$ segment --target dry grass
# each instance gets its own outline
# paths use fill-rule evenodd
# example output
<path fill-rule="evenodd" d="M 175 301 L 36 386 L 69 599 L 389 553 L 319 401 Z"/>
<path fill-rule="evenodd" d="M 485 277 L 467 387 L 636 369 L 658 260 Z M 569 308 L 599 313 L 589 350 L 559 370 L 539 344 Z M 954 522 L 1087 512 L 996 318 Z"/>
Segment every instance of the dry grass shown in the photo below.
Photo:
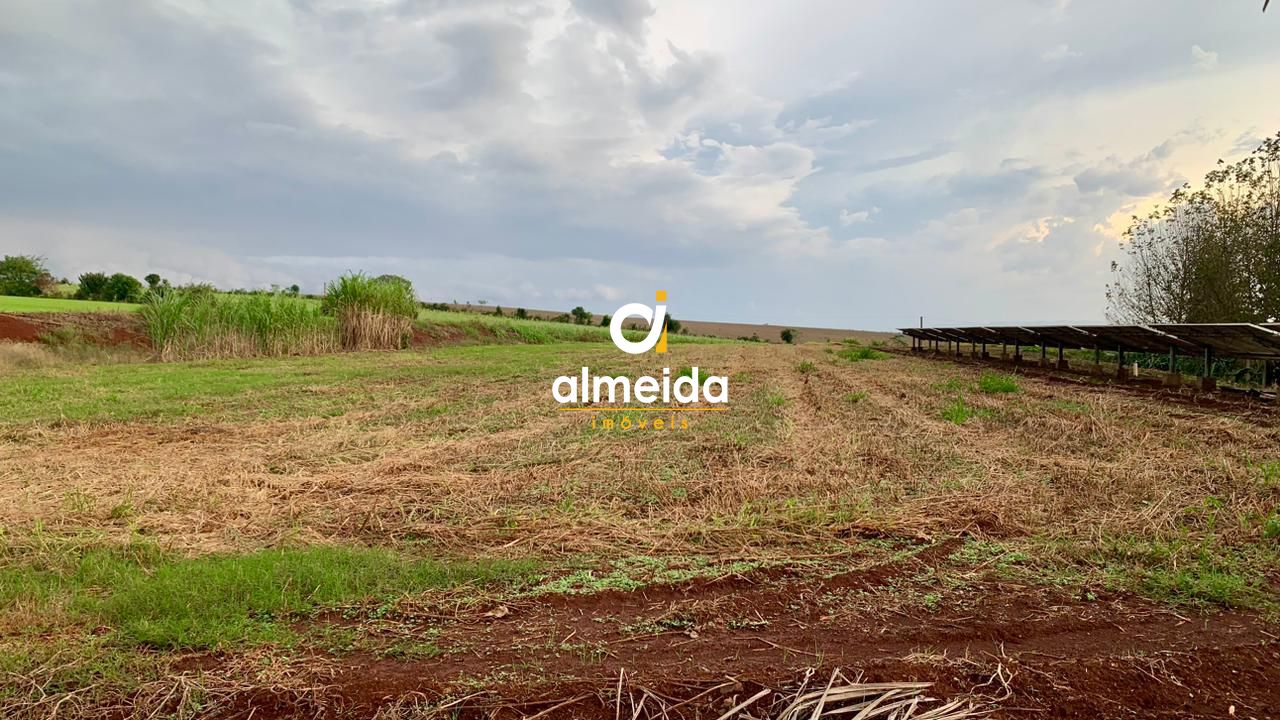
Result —
<path fill-rule="evenodd" d="M 346 309 L 341 311 L 338 319 L 340 342 L 343 349 L 354 350 L 397 349 L 406 346 L 412 332 L 412 319 L 407 317 L 358 309 Z"/>
<path fill-rule="evenodd" d="M 1265 516 L 1277 502 L 1277 490 L 1260 482 L 1256 462 L 1277 456 L 1278 430 L 1239 418 L 1092 389 L 1053 387 L 1028 379 L 1024 393 L 1007 396 L 970 395 L 967 401 L 991 414 L 958 427 L 939 417 L 938 364 L 909 358 L 861 364 L 826 361 L 813 349 L 711 346 L 682 349 L 682 360 L 733 373 L 731 412 L 690 415 L 690 431 L 605 433 L 590 430 L 590 413 L 558 413 L 543 382 L 474 380 L 463 377 L 430 400 L 443 414 L 415 417 L 421 402 L 396 402 L 393 388 L 384 388 L 385 406 L 340 417 L 242 423 L 207 422 L 83 424 L 12 431 L 0 447 L 0 490 L 9 500 L 0 510 L 0 521 L 9 527 L 97 533 L 121 539 L 140 531 L 192 552 L 269 546 L 287 539 L 310 541 L 359 539 L 385 543 L 412 536 L 458 552 L 508 551 L 545 554 L 650 549 L 777 553 L 830 542 L 849 528 L 868 527 L 905 534 L 974 532 L 1007 539 L 1035 535 L 1081 540 L 1130 533 L 1210 532 L 1227 542 L 1245 542 L 1257 533 L 1243 518 Z M 1214 528 L 1193 514 L 1209 497 L 1224 504 Z M 797 373 L 797 359 L 816 358 L 816 372 Z M 855 405 L 841 398 L 853 390 L 867 395 Z"/>
<path fill-rule="evenodd" d="M 0 372 L 6 371 L 48 367 L 59 363 L 58 358 L 44 346 L 33 343 L 23 343 L 0 341 Z"/>

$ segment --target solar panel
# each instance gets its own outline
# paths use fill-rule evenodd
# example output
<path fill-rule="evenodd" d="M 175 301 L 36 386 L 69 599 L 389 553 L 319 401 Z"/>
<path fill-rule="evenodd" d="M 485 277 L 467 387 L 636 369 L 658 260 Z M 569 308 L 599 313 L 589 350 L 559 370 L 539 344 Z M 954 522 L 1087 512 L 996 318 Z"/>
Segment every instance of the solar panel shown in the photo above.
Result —
<path fill-rule="evenodd" d="M 939 328 L 902 328 L 903 333 L 926 341 L 972 343 L 1038 345 L 1076 349 L 1098 348 L 1105 350 L 1122 349 L 1133 352 L 1166 353 L 1172 350 L 1185 354 L 1198 354 L 1208 348 L 1221 357 L 1280 359 L 1280 323 L 1255 324 L 1241 323 L 1216 324 L 1094 325 L 996 326 L 945 327 Z"/>
<path fill-rule="evenodd" d="M 1152 326 L 1156 329 L 1167 332 L 1201 349 L 1210 347 L 1217 355 L 1242 358 L 1269 358 L 1280 357 L 1280 328 L 1273 329 L 1252 324 L 1169 324 Z"/>
<path fill-rule="evenodd" d="M 1098 340 L 1099 348 L 1110 350 L 1122 347 L 1126 350 L 1156 353 L 1167 353 L 1172 346 L 1186 353 L 1198 351 L 1197 346 L 1168 333 L 1144 325 L 1107 325 L 1105 326 L 1075 326 L 1079 329 L 1094 335 Z"/>
<path fill-rule="evenodd" d="M 1090 333 L 1073 326 L 1036 326 L 1031 329 L 1047 344 L 1051 346 L 1061 345 L 1065 348 L 1073 349 L 1086 348 L 1092 348 L 1097 341 L 1096 337 Z"/>

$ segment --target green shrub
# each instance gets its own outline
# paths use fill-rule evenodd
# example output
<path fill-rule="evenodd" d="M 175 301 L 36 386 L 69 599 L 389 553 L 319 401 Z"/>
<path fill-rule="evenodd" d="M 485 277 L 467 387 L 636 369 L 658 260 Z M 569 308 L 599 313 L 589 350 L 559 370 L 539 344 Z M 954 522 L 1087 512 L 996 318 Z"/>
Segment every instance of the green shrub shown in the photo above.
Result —
<path fill-rule="evenodd" d="M 803 374 L 808 374 L 814 371 L 816 367 L 814 363 L 806 359 L 797 365 L 797 370 Z"/>

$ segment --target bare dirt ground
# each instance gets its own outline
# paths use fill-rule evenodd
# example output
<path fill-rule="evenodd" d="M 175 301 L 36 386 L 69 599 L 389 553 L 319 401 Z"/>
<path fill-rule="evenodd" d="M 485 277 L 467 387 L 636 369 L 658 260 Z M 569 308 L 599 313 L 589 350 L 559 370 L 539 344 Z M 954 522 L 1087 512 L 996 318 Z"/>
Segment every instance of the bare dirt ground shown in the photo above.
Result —
<path fill-rule="evenodd" d="M 37 342 L 44 334 L 60 331 L 74 332 L 87 341 L 105 345 L 130 345 L 141 347 L 150 345 L 138 318 L 126 313 L 0 313 L 0 341 Z"/>
<path fill-rule="evenodd" d="M 554 596 L 541 601 L 475 607 L 442 623 L 437 615 L 408 612 L 394 620 L 399 632 L 442 631 L 437 642 L 451 650 L 435 660 L 408 662 L 367 655 L 315 658 L 326 687 L 323 697 L 305 698 L 318 712 L 336 717 L 367 714 L 406 698 L 419 698 L 424 705 L 472 695 L 451 707 L 463 715 L 527 716 L 556 705 L 555 717 L 615 717 L 616 697 L 608 694 L 622 676 L 625 693 L 662 699 L 675 717 L 713 717 L 763 689 L 786 690 L 813 667 L 822 679 L 834 668 L 853 668 L 863 682 L 925 681 L 934 697 L 963 697 L 1009 718 L 1269 717 L 1280 701 L 1273 669 L 1280 656 L 1275 627 L 1251 613 L 1183 614 L 1125 595 L 1098 591 L 1089 601 L 1057 591 L 1003 582 L 969 582 L 963 602 L 931 610 L 899 602 L 905 578 L 945 564 L 956 544 L 941 544 L 904 562 L 820 578 L 783 571 L 584 596 Z M 293 716 L 300 697 L 286 693 L 275 699 L 254 695 L 228 711 L 231 717 L 254 706 L 258 717 Z M 218 656 L 195 656 L 184 660 L 184 668 L 218 669 Z M 474 678 L 486 679 L 479 692 L 461 694 L 460 687 L 475 688 Z M 754 710 L 766 711 L 774 698 L 765 696 Z"/>
<path fill-rule="evenodd" d="M 1024 375 L 1011 393 L 980 390 L 981 367 L 904 357 L 854 362 L 839 357 L 840 346 L 680 345 L 665 362 L 695 365 L 731 376 L 730 411 L 695 415 L 687 432 L 601 432 L 590 428 L 592 413 L 561 412 L 548 400 L 547 379 L 585 363 L 622 373 L 654 372 L 658 361 L 595 348 L 514 346 L 202 365 L 183 384 L 214 389 L 181 400 L 177 415 L 147 415 L 156 380 L 101 388 L 112 415 L 85 415 L 84 395 L 117 377 L 72 376 L 67 396 L 51 383 L 33 410 L 26 389 L 0 399 L 31 419 L 5 423 L 0 438 L 0 514 L 10 559 L 68 542 L 109 546 L 145 538 L 183 556 L 227 555 L 296 544 L 360 544 L 440 557 L 536 558 L 547 565 L 541 584 L 512 591 L 461 588 L 412 594 L 388 605 L 344 607 L 288 620 L 300 638 L 293 643 L 137 651 L 158 665 L 148 683 L 100 700 L 65 702 L 82 717 L 131 716 L 193 707 L 212 717 L 718 717 L 766 689 L 771 691 L 737 713 L 775 716 L 802 683 L 823 685 L 834 669 L 867 682 L 931 681 L 930 695 L 1014 718 L 1273 718 L 1280 703 L 1280 628 L 1274 621 L 1280 578 L 1271 521 L 1280 505 L 1280 430 L 1272 408 L 1169 402 L 1121 389 Z M 28 649 L 79 635 L 133 649 L 110 625 L 71 618 L 48 626 L 29 611 L 3 632 L 6 645 Z M 55 671 L 42 664 L 19 673 L 53 699 L 91 684 L 54 684 Z M 233 394 L 223 388 L 243 377 L 253 381 Z"/>

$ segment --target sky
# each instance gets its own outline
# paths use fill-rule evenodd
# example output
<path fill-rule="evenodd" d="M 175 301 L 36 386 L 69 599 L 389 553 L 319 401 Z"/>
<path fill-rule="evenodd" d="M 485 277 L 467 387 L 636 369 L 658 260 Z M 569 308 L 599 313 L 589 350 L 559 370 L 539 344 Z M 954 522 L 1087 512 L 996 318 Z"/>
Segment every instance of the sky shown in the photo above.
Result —
<path fill-rule="evenodd" d="M 368 0 L 7 0 L 0 28 L 0 253 L 40 253 L 59 277 L 100 270 L 235 287 L 299 286 L 313 293 L 342 272 L 395 273 L 410 278 L 423 300 L 565 310 L 579 304 L 601 314 L 665 288 L 673 316 L 694 319 L 870 329 L 931 325 L 1104 321 L 1106 287 L 1128 219 L 1280 130 L 1280 13 L 1254 0 L 976 0 L 965 3 L 821 0 Z"/>

